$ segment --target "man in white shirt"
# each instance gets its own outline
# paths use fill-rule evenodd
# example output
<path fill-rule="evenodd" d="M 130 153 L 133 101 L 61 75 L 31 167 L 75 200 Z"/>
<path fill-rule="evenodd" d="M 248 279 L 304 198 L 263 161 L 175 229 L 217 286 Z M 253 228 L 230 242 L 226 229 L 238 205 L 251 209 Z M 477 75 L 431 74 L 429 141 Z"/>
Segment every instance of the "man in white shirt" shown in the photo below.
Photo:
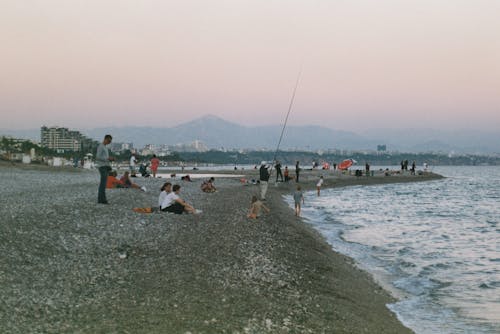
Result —
<path fill-rule="evenodd" d="M 180 190 L 181 186 L 176 184 L 172 187 L 172 191 L 165 197 L 160 207 L 161 211 L 172 212 L 178 214 L 182 214 L 183 212 L 192 213 L 196 213 L 196 210 L 194 208 L 179 197 Z"/>
<path fill-rule="evenodd" d="M 137 161 L 135 154 L 136 153 L 132 153 L 129 164 L 130 174 L 135 177 L 136 171 L 135 173 L 135 168 Z"/>

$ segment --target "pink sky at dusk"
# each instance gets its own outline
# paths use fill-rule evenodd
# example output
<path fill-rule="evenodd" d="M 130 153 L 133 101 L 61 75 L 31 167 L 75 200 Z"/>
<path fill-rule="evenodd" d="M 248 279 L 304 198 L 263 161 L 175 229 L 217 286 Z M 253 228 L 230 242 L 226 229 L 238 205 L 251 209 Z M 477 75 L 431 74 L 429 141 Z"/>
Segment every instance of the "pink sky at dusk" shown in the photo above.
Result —
<path fill-rule="evenodd" d="M 43 0 L 37 1 L 5 0 L 0 3 L 0 128 L 20 129 L 56 125 L 79 129 L 110 126 L 173 126 L 209 113 L 245 125 L 280 124 L 284 118 L 299 69 L 302 63 L 302 74 L 289 124 L 316 124 L 342 130 L 360 131 L 371 128 L 427 128 L 500 130 L 500 1 L 490 0 L 378 0 L 247 0 L 147 1 L 128 0 L 94 1 Z"/>

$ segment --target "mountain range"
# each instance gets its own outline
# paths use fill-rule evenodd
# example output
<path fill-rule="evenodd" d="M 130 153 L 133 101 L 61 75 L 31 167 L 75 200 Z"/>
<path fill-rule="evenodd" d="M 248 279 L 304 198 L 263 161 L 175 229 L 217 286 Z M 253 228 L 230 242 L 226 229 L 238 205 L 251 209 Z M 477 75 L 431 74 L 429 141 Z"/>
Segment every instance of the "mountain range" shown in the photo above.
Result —
<path fill-rule="evenodd" d="M 376 150 L 377 145 L 386 145 L 388 151 L 415 152 L 447 152 L 482 154 L 500 153 L 500 134 L 469 130 L 451 131 L 428 129 L 374 129 L 359 133 L 331 129 L 326 127 L 308 125 L 304 126 L 286 126 L 280 149 L 310 150 L 325 149 Z M 250 127 L 227 121 L 216 116 L 209 115 L 169 128 L 139 127 L 126 127 L 83 129 L 77 129 L 88 137 L 99 140 L 107 133 L 112 134 L 115 142 L 133 143 L 135 147 L 142 147 L 147 144 L 163 144 L 172 145 L 180 143 L 188 143 L 198 139 L 210 148 L 239 149 L 243 148 L 260 149 L 275 149 L 279 140 L 282 129 L 281 125 L 260 126 Z M 24 130 L 14 130 L 0 129 L 0 135 L 8 135 L 40 141 L 40 129 Z"/>

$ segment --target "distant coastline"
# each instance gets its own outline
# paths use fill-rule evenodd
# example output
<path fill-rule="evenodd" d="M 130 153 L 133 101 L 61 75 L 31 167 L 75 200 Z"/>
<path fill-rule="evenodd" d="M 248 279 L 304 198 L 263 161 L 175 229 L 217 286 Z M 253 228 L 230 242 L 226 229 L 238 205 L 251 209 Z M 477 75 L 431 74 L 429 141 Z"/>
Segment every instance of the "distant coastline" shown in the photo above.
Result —
<path fill-rule="evenodd" d="M 425 152 L 433 152 L 442 154 L 471 155 L 485 155 L 500 154 L 497 143 L 500 142 L 500 134 L 496 132 L 469 130 L 463 129 L 454 131 L 442 129 L 423 128 L 373 129 L 360 132 L 356 132 L 305 124 L 301 126 L 291 126 L 287 127 L 281 147 L 286 150 L 300 151 L 337 150 L 357 151 L 364 152 L 377 150 L 377 145 L 386 146 L 388 152 L 406 152 L 410 153 Z M 100 141 L 105 134 L 112 133 L 115 142 L 132 143 L 138 150 L 148 144 L 159 146 L 166 145 L 174 147 L 178 144 L 187 145 L 195 141 L 199 141 L 209 149 L 223 150 L 274 150 L 281 131 L 281 125 L 255 126 L 247 126 L 225 120 L 219 117 L 211 115 L 207 115 L 172 127 L 149 127 L 143 126 L 111 127 L 88 129 L 76 129 L 90 138 Z M 39 141 L 40 137 L 40 128 L 23 130 L 5 129 L 0 129 L 0 136 L 5 135 Z"/>

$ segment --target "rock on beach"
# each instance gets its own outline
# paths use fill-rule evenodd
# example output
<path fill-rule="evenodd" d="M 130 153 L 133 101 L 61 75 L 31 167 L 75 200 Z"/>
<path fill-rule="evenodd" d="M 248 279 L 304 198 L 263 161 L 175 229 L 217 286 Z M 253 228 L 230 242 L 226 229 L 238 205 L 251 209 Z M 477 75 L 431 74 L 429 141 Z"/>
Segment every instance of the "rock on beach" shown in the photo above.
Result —
<path fill-rule="evenodd" d="M 107 189 L 108 205 L 96 204 L 99 176 L 97 171 L 0 166 L 1 188 L 0 228 L 0 332 L 9 333 L 410 333 L 385 306 L 393 298 L 373 282 L 368 274 L 358 269 L 349 258 L 334 252 L 321 236 L 297 218 L 283 200 L 282 195 L 292 192 L 293 184 L 269 187 L 267 205 L 272 211 L 256 220 L 246 218 L 252 195 L 258 194 L 258 186 L 242 184 L 238 178 L 216 178 L 217 192 L 207 194 L 199 190 L 201 179 L 191 182 L 173 181 L 182 185 L 181 196 L 203 212 L 198 215 L 177 215 L 165 213 L 140 214 L 131 209 L 156 205 L 159 189 L 166 179 L 138 178 L 133 181 L 147 188 L 148 193 L 132 189 Z M 324 174 L 326 186 L 422 181 L 438 177 L 434 175 L 361 178 Z M 303 173 L 301 183 L 306 190 L 314 188 L 317 175 L 312 171 Z M 245 171 L 246 177 L 257 177 L 257 171 Z"/>

